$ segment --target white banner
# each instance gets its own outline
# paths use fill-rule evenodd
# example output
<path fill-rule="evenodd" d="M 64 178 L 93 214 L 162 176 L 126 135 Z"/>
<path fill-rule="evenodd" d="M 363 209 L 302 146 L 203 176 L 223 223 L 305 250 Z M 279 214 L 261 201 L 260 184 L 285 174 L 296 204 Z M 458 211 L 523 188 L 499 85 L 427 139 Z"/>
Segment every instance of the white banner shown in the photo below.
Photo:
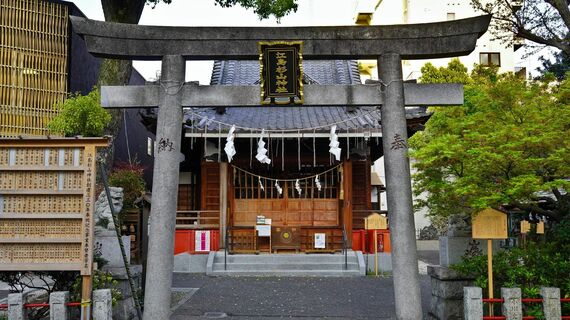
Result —
<path fill-rule="evenodd" d="M 195 231 L 195 251 L 198 252 L 209 252 L 210 250 L 210 231 Z"/>

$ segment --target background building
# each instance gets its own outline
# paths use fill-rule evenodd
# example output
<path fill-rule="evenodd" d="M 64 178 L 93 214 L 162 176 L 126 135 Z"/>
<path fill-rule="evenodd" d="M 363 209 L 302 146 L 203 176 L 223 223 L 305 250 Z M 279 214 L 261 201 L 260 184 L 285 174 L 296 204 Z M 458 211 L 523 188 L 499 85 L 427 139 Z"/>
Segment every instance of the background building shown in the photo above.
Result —
<path fill-rule="evenodd" d="M 74 4 L 60 1 L 14 0 L 1 0 L 0 5 L 0 32 L 2 39 L 0 43 L 0 137 L 24 135 L 46 135 L 48 131 L 46 125 L 57 113 L 56 104 L 64 100 L 69 93 L 74 92 L 88 93 L 96 83 L 100 61 L 87 53 L 83 40 L 70 29 L 69 15 L 84 16 Z"/>
<path fill-rule="evenodd" d="M 422 0 L 357 0 L 355 19 L 356 24 L 367 25 L 414 24 L 435 22 L 468 18 L 481 15 L 481 13 L 472 8 L 469 0 L 448 0 L 444 1 Z M 492 33 L 488 32 L 478 39 L 476 48 L 470 55 L 459 57 L 459 60 L 471 71 L 474 64 L 491 65 L 499 66 L 499 72 L 520 72 L 524 75 L 526 70 L 517 67 L 515 51 L 520 48 L 522 43 L 518 42 L 515 46 L 510 46 L 493 39 Z M 403 74 L 404 80 L 411 80 L 418 79 L 421 75 L 421 68 L 427 61 L 437 67 L 446 66 L 452 58 L 444 58 L 440 59 L 403 61 Z M 361 61 L 361 70 L 363 77 L 377 79 L 376 61 Z"/>

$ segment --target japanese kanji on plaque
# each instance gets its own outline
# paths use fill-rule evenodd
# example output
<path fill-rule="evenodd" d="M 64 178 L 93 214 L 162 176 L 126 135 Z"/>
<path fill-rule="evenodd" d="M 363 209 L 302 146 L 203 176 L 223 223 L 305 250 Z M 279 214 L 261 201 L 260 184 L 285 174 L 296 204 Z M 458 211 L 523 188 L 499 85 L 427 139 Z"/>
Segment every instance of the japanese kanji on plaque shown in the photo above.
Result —
<path fill-rule="evenodd" d="M 302 65 L 302 42 L 298 41 L 294 42 L 280 42 L 262 42 L 258 43 L 260 56 L 261 99 L 261 104 L 303 104 Z"/>

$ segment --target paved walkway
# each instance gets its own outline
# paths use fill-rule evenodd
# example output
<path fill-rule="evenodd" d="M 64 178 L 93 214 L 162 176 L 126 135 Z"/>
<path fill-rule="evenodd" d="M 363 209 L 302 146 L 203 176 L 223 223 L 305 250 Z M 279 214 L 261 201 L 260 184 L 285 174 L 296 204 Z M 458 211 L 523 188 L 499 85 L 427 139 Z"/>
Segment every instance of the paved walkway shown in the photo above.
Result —
<path fill-rule="evenodd" d="M 280 318 L 301 319 L 394 319 L 394 307 L 393 286 L 391 278 L 362 277 L 340 278 L 329 277 L 325 278 L 309 277 L 305 278 L 291 277 L 229 277 L 211 278 L 201 275 L 175 274 L 174 281 L 176 287 L 196 288 L 189 300 L 178 307 L 172 315 L 171 320 L 194 319 L 210 319 L 227 315 L 226 319 L 276 319 Z M 430 285 L 428 276 L 421 275 L 422 303 L 424 310 L 428 309 L 430 298 Z"/>
<path fill-rule="evenodd" d="M 395 319 L 392 277 L 351 277 L 347 278 L 325 277 L 321 278 L 313 277 L 208 277 L 204 275 L 181 274 L 175 273 L 173 283 L 176 291 L 186 291 L 187 295 L 179 300 L 170 320 L 225 318 L 223 319 L 252 319 L 256 320 L 291 319 Z M 431 298 L 431 289 L 429 275 L 420 275 L 423 311 L 427 312 Z M 420 271 L 426 264 L 437 264 L 439 255 L 436 250 L 418 251 Z"/>

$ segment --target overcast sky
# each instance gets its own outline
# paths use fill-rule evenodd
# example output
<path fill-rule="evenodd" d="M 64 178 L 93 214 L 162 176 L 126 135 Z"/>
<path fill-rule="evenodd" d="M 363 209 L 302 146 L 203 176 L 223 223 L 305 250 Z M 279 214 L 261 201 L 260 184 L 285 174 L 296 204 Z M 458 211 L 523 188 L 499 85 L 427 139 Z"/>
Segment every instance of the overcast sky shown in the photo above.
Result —
<path fill-rule="evenodd" d="M 246 10 L 238 6 L 230 8 L 224 8 L 214 5 L 214 0 L 175 0 L 169 5 L 160 2 L 154 9 L 147 5 L 141 17 L 140 24 L 149 25 L 194 26 L 273 26 L 278 25 L 274 18 L 261 21 L 252 10 Z M 282 18 L 280 25 L 287 26 L 352 25 L 355 6 L 355 0 L 299 0 L 299 10 L 295 13 Z M 195 62 L 187 62 L 187 68 L 186 81 L 198 81 L 202 84 L 209 84 L 213 61 L 203 62 L 193 61 Z M 72 0 L 86 16 L 91 19 L 104 20 L 100 0 Z M 160 69 L 160 62 L 135 61 L 134 66 L 145 78 L 152 79 Z"/>
<path fill-rule="evenodd" d="M 197 26 L 273 26 L 278 25 L 274 18 L 261 21 L 251 10 L 246 10 L 238 6 L 230 8 L 222 8 L 214 4 L 214 0 L 175 0 L 169 5 L 160 2 L 154 9 L 147 5 L 143 12 L 140 23 L 146 25 Z M 353 25 L 356 2 L 355 0 L 298 0 L 299 8 L 297 12 L 282 18 L 280 25 L 286 26 Z M 186 81 L 198 81 L 202 84 L 209 84 L 213 62 L 189 61 L 187 65 Z M 89 19 L 104 20 L 100 0 L 72 0 Z M 153 79 L 160 70 L 160 62 L 135 61 L 133 66 L 147 79 Z M 522 66 L 526 66 L 528 71 L 534 71 L 537 65 L 537 57 L 531 57 L 521 61 L 522 50 L 517 50 L 515 64 Z"/>

